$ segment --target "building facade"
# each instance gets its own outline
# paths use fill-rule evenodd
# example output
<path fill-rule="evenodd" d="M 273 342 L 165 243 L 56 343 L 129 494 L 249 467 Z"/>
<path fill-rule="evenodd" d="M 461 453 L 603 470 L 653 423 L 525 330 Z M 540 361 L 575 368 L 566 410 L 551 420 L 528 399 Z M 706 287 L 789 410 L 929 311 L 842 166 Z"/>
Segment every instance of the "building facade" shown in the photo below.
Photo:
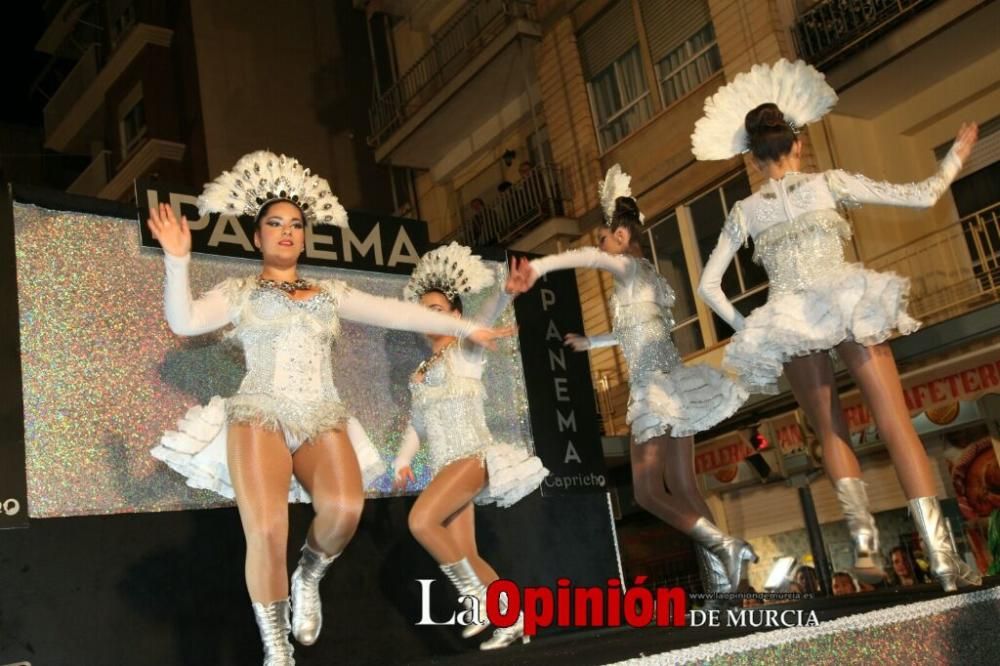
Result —
<path fill-rule="evenodd" d="M 979 0 L 863 0 L 543 0 L 527 2 L 425 0 L 419 4 L 376 0 L 354 3 L 366 11 L 376 61 L 383 64 L 371 113 L 371 143 L 378 161 L 404 176 L 408 205 L 430 224 L 431 238 L 545 253 L 592 243 L 601 220 L 596 191 L 606 169 L 617 162 L 633 176 L 632 188 L 647 218 L 644 248 L 677 292 L 675 339 L 686 361 L 718 364 L 731 331 L 694 293 L 731 205 L 753 191 L 762 179 L 745 159 L 697 163 L 690 152 L 690 135 L 707 97 L 752 64 L 803 58 L 823 71 L 841 99 L 832 113 L 803 132 L 807 170 L 840 168 L 895 182 L 919 181 L 933 173 L 963 120 L 981 124 L 981 143 L 947 195 L 931 210 L 870 207 L 846 213 L 855 233 L 847 253 L 872 268 L 897 271 L 912 279 L 911 312 L 927 326 L 926 335 L 901 342 L 897 354 L 908 391 L 987 367 L 1000 356 L 994 329 L 979 323 L 998 299 L 1000 180 L 1000 50 L 988 33 L 1000 20 L 1000 3 Z M 813 479 L 819 454 L 788 390 L 778 398 L 753 399 L 729 423 L 699 438 L 699 468 L 718 520 L 752 539 L 767 553 L 807 550 L 796 491 L 785 482 L 764 484 L 744 458 L 766 463 L 768 480 Z M 996 386 L 985 369 L 973 387 L 913 406 L 925 443 L 935 460 L 942 496 L 954 497 L 955 452 L 983 439 L 996 446 Z M 853 416 L 866 479 L 883 490 L 872 499 L 890 540 L 906 540 L 898 513 L 906 503 L 885 452 L 845 378 L 844 403 Z M 610 466 L 627 466 L 625 413 L 629 375 L 619 351 L 591 351 L 591 365 Z M 637 517 L 627 479 L 616 488 L 622 522 L 635 524 L 620 532 L 636 567 L 659 567 L 663 580 L 682 580 L 692 563 L 667 535 L 660 551 L 682 562 L 676 566 L 649 551 L 655 527 Z M 767 299 L 767 276 L 743 248 L 724 279 L 723 289 L 745 315 Z M 609 331 L 611 277 L 583 270 L 577 276 L 588 335 Z M 836 567 L 847 542 L 832 490 L 823 478 L 811 484 Z M 754 433 L 776 444 L 762 455 L 749 445 Z M 958 537 L 972 557 L 975 536 Z M 955 410 L 957 415 L 944 420 L 935 409 Z"/>
<path fill-rule="evenodd" d="M 135 179 L 154 176 L 167 183 L 198 187 L 234 163 L 242 154 L 262 148 L 292 155 L 328 180 L 345 205 L 389 212 L 391 188 L 387 170 L 377 166 L 367 144 L 367 112 L 372 80 L 367 40 L 347 37 L 365 31 L 365 19 L 348 4 L 311 1 L 284 4 L 267 2 L 156 2 L 152 0 L 102 0 L 88 3 L 50 1 L 45 5 L 51 20 L 35 48 L 51 56 L 51 63 L 39 80 L 38 92 L 48 98 L 44 111 L 44 148 L 63 154 L 89 156 L 90 161 L 68 188 L 68 192 L 117 200 L 132 200 Z"/>

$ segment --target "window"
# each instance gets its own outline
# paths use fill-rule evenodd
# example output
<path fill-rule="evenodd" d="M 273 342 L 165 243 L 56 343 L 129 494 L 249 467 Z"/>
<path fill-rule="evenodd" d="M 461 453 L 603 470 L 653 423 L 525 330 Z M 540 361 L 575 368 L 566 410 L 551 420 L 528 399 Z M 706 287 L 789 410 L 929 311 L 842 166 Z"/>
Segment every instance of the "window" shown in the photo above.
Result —
<path fill-rule="evenodd" d="M 124 99 L 119 108 L 119 125 L 123 159 L 130 155 L 146 135 L 147 130 L 142 89 L 141 84 L 135 87 Z"/>
<path fill-rule="evenodd" d="M 664 106 L 668 106 L 686 95 L 720 69 L 722 64 L 707 0 L 639 0 L 650 56 L 653 63 Z"/>
<path fill-rule="evenodd" d="M 644 72 L 643 61 L 638 45 L 638 31 L 630 0 L 617 0 L 579 34 L 577 40 L 585 77 L 587 81 L 592 113 L 595 121 L 600 149 L 604 151 L 631 133 L 652 115 L 652 102 Z"/>
<path fill-rule="evenodd" d="M 603 152 L 630 134 L 648 119 L 652 112 L 652 101 L 643 75 L 641 58 L 638 47 L 636 46 L 595 77 L 588 85 L 596 123 L 600 147 Z"/>
<path fill-rule="evenodd" d="M 708 23 L 680 46 L 666 55 L 655 67 L 660 83 L 662 98 L 665 106 L 671 104 L 684 96 L 713 74 L 721 69 L 722 63 L 712 23 Z"/>
<path fill-rule="evenodd" d="M 413 181 L 413 172 L 410 168 L 389 166 L 389 171 L 393 202 L 393 212 L 395 216 L 415 219 L 419 219 L 419 209 Z"/>
<path fill-rule="evenodd" d="M 709 192 L 692 201 L 688 207 L 694 226 L 702 266 L 706 263 L 717 242 L 724 223 L 733 204 L 751 194 L 750 184 L 745 172 L 741 172 L 716 189 Z M 722 289 L 739 311 L 746 315 L 766 302 L 768 281 L 765 270 L 752 261 L 752 250 L 742 246 L 722 278 Z M 716 336 L 720 341 L 731 337 L 733 331 L 725 321 L 713 314 Z"/>
<path fill-rule="evenodd" d="M 665 217 L 651 224 L 647 233 L 643 234 L 645 256 L 651 257 L 658 270 L 667 280 L 674 289 L 676 298 L 673 310 L 675 325 L 673 332 L 674 341 L 682 356 L 692 353 L 705 347 L 694 298 L 694 291 L 687 268 L 677 216 L 675 212 L 671 212 Z"/>

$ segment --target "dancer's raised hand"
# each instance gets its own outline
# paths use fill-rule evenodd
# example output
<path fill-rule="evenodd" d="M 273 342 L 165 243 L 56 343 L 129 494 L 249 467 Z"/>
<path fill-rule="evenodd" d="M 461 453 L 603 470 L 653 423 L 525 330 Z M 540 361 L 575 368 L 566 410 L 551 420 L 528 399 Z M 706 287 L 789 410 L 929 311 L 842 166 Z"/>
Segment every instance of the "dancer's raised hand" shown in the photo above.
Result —
<path fill-rule="evenodd" d="M 525 293 L 531 289 L 538 278 L 528 259 L 524 258 L 512 257 L 507 281 L 505 285 L 505 290 L 508 294 L 517 295 Z"/>
<path fill-rule="evenodd" d="M 955 148 L 956 154 L 964 163 L 970 155 L 978 139 L 978 125 L 974 122 L 971 122 L 962 124 L 957 133 L 955 141 Z"/>
<path fill-rule="evenodd" d="M 189 254 L 192 246 L 190 229 L 186 217 L 182 216 L 178 221 L 170 205 L 161 203 L 158 207 L 150 207 L 147 223 L 152 235 L 160 244 L 166 253 L 173 256 L 182 257 Z"/>

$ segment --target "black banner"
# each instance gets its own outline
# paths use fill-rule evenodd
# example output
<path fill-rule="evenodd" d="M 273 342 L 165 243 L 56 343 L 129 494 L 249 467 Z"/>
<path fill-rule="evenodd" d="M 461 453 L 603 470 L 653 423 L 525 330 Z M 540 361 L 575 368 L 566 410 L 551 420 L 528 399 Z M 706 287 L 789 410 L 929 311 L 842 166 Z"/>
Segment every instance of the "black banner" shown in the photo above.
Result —
<path fill-rule="evenodd" d="M 584 333 L 575 273 L 571 271 L 559 271 L 547 275 L 529 292 L 518 297 L 514 302 L 536 453 L 552 474 L 542 484 L 543 495 L 550 495 L 605 491 L 607 482 L 588 354 L 574 352 L 562 343 L 566 333 Z"/>
<path fill-rule="evenodd" d="M 0 330 L 5 331 L 0 349 L 5 378 L 0 389 L 0 475 L 0 529 L 28 527 L 28 510 L 26 488 L 26 474 L 20 345 L 20 322 L 17 293 L 15 240 L 12 202 L 8 186 L 3 182 L 0 194 L 0 284 L 6 285 L 0 292 Z"/>
<path fill-rule="evenodd" d="M 331 226 L 306 227 L 306 251 L 299 260 L 299 264 L 325 266 L 388 273 L 410 274 L 421 255 L 430 249 L 426 224 L 422 221 L 351 210 L 348 214 L 350 228 L 343 229 Z M 207 254 L 259 259 L 259 255 L 253 244 L 253 218 L 215 214 L 199 216 L 196 203 L 198 193 L 187 187 L 138 180 L 136 187 L 142 246 L 159 248 L 159 244 L 152 237 L 146 224 L 149 207 L 168 202 L 178 217 L 187 216 L 192 234 L 192 251 Z"/>

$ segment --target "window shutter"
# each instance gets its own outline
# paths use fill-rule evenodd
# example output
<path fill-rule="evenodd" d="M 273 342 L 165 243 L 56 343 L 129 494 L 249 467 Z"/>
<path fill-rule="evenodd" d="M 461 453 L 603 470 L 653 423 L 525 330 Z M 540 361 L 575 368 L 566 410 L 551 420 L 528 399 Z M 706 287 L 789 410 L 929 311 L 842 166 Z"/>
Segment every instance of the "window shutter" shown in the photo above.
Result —
<path fill-rule="evenodd" d="M 635 45 L 639 40 L 630 0 L 618 0 L 603 13 L 578 34 L 577 40 L 585 75 L 588 80 L 592 79 Z"/>
<path fill-rule="evenodd" d="M 640 0 L 640 9 L 649 45 L 650 55 L 654 64 L 678 47 L 712 20 L 707 3 L 703 0 Z"/>

